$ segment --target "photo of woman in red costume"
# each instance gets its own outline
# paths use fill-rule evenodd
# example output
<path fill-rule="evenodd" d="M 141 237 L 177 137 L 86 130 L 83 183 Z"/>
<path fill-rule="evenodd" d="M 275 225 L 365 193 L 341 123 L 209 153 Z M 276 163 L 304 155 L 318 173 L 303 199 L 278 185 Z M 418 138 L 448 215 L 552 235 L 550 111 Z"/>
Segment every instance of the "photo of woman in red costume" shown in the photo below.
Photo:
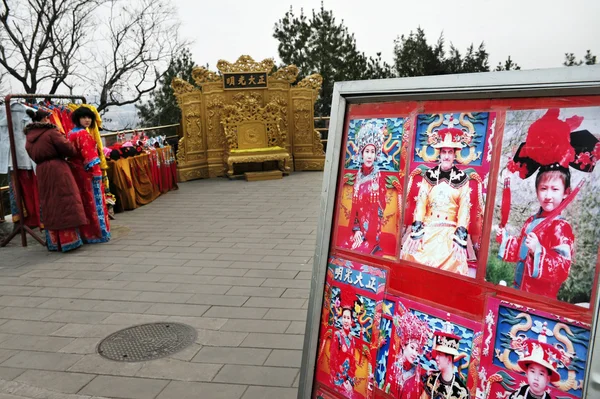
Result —
<path fill-rule="evenodd" d="M 330 362 L 331 382 L 333 386 L 347 398 L 353 398 L 355 379 L 356 364 L 355 353 L 355 339 L 352 334 L 354 301 L 341 290 L 336 302 L 339 302 L 339 309 L 341 309 L 341 328 L 334 332 L 330 350 Z"/>
<path fill-rule="evenodd" d="M 503 185 L 502 194 L 496 196 L 506 198 L 508 189 L 510 196 L 523 194 L 521 188 L 526 181 L 529 186 L 525 192 L 531 197 L 526 201 L 518 197 L 509 201 L 503 201 L 500 207 L 501 221 L 496 234 L 496 245 L 488 262 L 488 281 L 505 284 L 526 292 L 582 304 L 589 302 L 591 289 L 584 286 L 584 280 L 593 281 L 594 268 L 588 265 L 596 263 L 597 239 L 584 240 L 590 244 L 578 246 L 584 250 L 584 257 L 589 259 L 585 268 L 577 267 L 570 284 L 565 284 L 572 274 L 575 255 L 577 229 L 582 233 L 582 244 L 586 235 L 586 222 L 592 222 L 597 216 L 592 215 L 582 218 L 588 208 L 580 208 L 581 201 L 588 202 L 597 190 L 597 183 L 585 181 L 593 171 L 600 152 L 599 141 L 588 129 L 596 127 L 590 124 L 587 129 L 582 126 L 586 118 L 577 110 L 562 110 L 556 108 L 545 110 L 540 117 L 538 112 L 534 121 L 527 127 L 525 140 L 521 142 L 513 156 L 506 162 L 504 178 L 499 181 Z M 512 265 L 513 274 L 501 272 L 507 268 L 495 259 L 496 257 Z M 506 217 L 509 212 L 513 215 L 526 215 L 525 221 L 510 220 Z M 512 133 L 510 123 L 515 117 L 509 112 L 507 116 L 507 133 Z M 592 255 L 585 253 L 593 251 Z"/>

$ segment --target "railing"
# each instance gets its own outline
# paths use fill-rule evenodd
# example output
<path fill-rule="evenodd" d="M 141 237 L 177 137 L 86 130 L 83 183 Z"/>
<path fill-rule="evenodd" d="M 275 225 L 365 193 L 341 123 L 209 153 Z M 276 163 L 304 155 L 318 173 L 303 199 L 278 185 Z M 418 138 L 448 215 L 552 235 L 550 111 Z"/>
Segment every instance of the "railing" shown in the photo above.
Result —
<path fill-rule="evenodd" d="M 328 138 L 328 134 L 330 117 L 314 117 L 314 122 L 315 130 L 316 130 L 320 133 L 321 137 L 321 141 L 323 144 L 325 150 L 326 150 Z"/>

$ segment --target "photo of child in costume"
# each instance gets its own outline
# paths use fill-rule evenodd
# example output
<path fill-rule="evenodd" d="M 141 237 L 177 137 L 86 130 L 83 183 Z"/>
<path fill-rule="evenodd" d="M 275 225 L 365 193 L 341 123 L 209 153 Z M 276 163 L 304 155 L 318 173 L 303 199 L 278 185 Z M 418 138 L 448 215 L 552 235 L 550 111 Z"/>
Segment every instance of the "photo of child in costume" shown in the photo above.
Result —
<path fill-rule="evenodd" d="M 496 196 L 496 216 L 500 222 L 497 228 L 488 263 L 487 280 L 527 292 L 581 304 L 585 307 L 589 303 L 595 268 L 598 243 L 596 238 L 590 235 L 588 223 L 598 223 L 598 217 L 593 209 L 580 207 L 582 201 L 593 202 L 590 196 L 599 189 L 597 183 L 584 181 L 593 171 L 600 152 L 599 140 L 587 129 L 580 128 L 585 119 L 574 110 L 560 110 L 556 108 L 532 114 L 536 117 L 526 128 L 527 135 L 510 158 L 503 156 L 502 174 L 499 180 L 499 190 Z M 523 130 L 522 116 L 527 114 L 514 115 L 508 112 L 503 148 L 514 147 L 515 136 Z M 581 283 L 576 292 L 560 292 L 561 288 L 573 290 L 575 284 L 565 284 L 572 272 L 576 249 L 585 251 L 584 258 L 588 261 L 583 270 L 579 267 L 575 276 Z M 577 239 L 582 245 L 576 245 L 576 227 L 584 234 L 588 235 Z M 585 280 L 589 280 L 589 286 L 581 287 Z M 528 200 L 523 197 L 525 193 L 531 195 Z M 524 188 L 525 181 L 532 186 Z M 519 123 L 519 132 L 514 128 Z"/>
<path fill-rule="evenodd" d="M 495 298 L 489 298 L 486 313 L 482 353 L 477 392 L 477 399 L 582 399 L 590 336 L 589 325 Z"/>
<path fill-rule="evenodd" d="M 390 397 L 401 399 L 443 399 L 447 398 L 462 399 L 474 397 L 477 385 L 477 367 L 479 363 L 480 347 L 482 337 L 481 324 L 458 316 L 452 315 L 426 305 L 404 298 L 387 295 L 383 305 L 383 314 L 381 320 L 379 349 L 377 355 L 377 365 L 375 381 L 378 388 Z"/>
<path fill-rule="evenodd" d="M 402 139 L 404 124 L 403 118 L 352 119 L 349 124 L 343 181 L 338 206 L 338 221 L 337 242 L 340 247 L 361 253 L 380 257 L 387 256 L 392 257 L 397 254 L 398 244 L 399 217 L 398 211 L 401 199 L 401 183 L 399 179 L 401 166 Z"/>

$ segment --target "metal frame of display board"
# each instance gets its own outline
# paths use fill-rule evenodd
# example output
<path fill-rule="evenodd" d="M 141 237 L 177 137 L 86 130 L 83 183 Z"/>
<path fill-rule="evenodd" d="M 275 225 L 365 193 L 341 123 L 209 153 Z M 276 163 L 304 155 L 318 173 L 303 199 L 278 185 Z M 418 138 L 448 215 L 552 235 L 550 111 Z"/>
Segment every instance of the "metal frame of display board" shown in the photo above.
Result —
<path fill-rule="evenodd" d="M 298 395 L 298 399 L 310 399 L 313 390 L 317 356 L 320 324 L 328 257 L 331 245 L 333 219 L 347 106 L 351 104 L 399 101 L 460 100 L 600 95 L 600 65 L 577 67 L 521 71 L 492 72 L 424 77 L 342 82 L 335 83 L 334 88 L 325 165 L 317 231 L 317 240 L 312 275 Z M 598 321 L 595 316 L 592 324 L 584 393 L 585 399 L 600 398 L 600 334 L 596 333 Z M 599 310 L 597 294 L 594 305 L 596 316 Z"/>
<path fill-rule="evenodd" d="M 10 94 L 5 97 L 5 103 L 7 118 L 10 147 L 10 151 L 12 159 L 12 172 L 10 173 L 13 184 L 14 195 L 19 213 L 19 220 L 14 226 L 13 231 L 0 243 L 0 247 L 5 247 L 17 234 L 21 234 L 21 243 L 22 247 L 27 247 L 27 239 L 26 234 L 30 235 L 44 247 L 47 243 L 41 238 L 29 227 L 25 225 L 22 200 L 22 194 L 17 172 L 18 170 L 18 162 L 16 152 L 11 109 L 11 99 L 31 99 L 42 98 L 47 100 L 52 99 L 70 99 L 74 100 L 78 99 L 85 103 L 87 102 L 84 96 L 63 95 L 43 94 Z"/>

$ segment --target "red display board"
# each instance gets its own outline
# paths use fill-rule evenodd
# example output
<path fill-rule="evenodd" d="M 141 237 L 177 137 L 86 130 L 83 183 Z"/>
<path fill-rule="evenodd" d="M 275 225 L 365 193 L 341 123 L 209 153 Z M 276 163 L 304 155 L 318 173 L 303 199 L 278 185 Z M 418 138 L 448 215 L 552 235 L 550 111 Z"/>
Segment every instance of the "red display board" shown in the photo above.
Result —
<path fill-rule="evenodd" d="M 592 338 L 591 328 L 597 296 L 600 208 L 600 96 L 580 96 L 376 102 L 346 105 L 333 207 L 327 269 L 311 398 L 414 398 L 423 399 L 506 398 L 517 399 L 540 398 L 582 399 Z"/>

